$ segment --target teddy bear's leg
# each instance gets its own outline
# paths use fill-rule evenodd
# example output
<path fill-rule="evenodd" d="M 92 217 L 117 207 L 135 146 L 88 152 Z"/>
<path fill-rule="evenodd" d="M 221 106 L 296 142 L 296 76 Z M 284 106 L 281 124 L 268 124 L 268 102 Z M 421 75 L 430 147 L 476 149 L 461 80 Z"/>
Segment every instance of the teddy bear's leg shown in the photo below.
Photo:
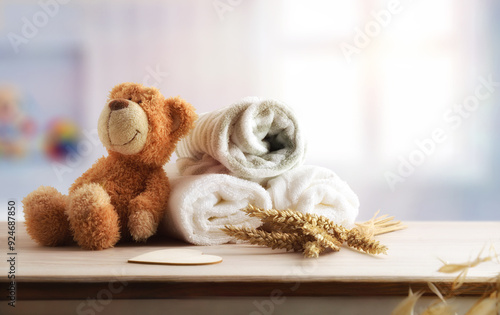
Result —
<path fill-rule="evenodd" d="M 113 206 L 110 201 L 110 197 L 102 187 L 98 184 L 84 184 L 71 193 L 69 197 L 70 199 L 67 213 L 69 218 L 71 230 L 72 230 L 74 239 L 83 249 L 98 250 L 113 247 L 118 241 L 120 237 L 119 226 L 119 218 Z"/>
<path fill-rule="evenodd" d="M 68 220 L 65 211 L 67 203 L 67 197 L 61 194 L 54 187 L 41 186 L 23 199 L 23 208 L 25 219 L 25 223 L 27 231 L 31 238 L 41 245 L 48 246 L 58 246 L 71 242 L 71 235 Z"/>

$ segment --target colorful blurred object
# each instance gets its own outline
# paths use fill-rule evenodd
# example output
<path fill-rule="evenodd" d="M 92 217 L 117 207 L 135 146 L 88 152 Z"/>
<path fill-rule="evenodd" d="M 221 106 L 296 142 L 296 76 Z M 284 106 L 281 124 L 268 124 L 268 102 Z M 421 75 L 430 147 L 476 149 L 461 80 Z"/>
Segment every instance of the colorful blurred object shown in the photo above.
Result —
<path fill-rule="evenodd" d="M 23 157 L 28 153 L 29 143 L 35 132 L 36 128 L 34 120 L 23 112 L 21 106 L 20 95 L 16 88 L 11 86 L 0 86 L 0 159 L 18 159 Z"/>
<path fill-rule="evenodd" d="M 42 144 L 43 151 L 50 160 L 59 162 L 64 161 L 71 152 L 76 152 L 79 139 L 78 127 L 72 120 L 57 118 L 49 122 Z"/>

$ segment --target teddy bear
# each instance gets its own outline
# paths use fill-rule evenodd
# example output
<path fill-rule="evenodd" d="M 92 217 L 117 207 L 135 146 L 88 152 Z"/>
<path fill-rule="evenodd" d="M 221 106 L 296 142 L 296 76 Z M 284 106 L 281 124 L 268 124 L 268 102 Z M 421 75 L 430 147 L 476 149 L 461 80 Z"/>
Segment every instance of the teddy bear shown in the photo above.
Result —
<path fill-rule="evenodd" d="M 191 130 L 197 117 L 191 104 L 178 97 L 165 98 L 158 89 L 135 83 L 122 83 L 113 88 L 98 120 L 98 136 L 109 154 L 100 158 L 71 185 L 68 196 L 62 194 L 52 187 L 41 186 L 23 199 L 26 229 L 31 238 L 41 245 L 56 246 L 68 244 L 74 241 L 83 249 L 100 250 L 112 247 L 119 241 L 126 240 L 145 241 L 155 233 L 167 204 L 170 191 L 169 182 L 163 166 L 170 158 L 178 141 Z"/>

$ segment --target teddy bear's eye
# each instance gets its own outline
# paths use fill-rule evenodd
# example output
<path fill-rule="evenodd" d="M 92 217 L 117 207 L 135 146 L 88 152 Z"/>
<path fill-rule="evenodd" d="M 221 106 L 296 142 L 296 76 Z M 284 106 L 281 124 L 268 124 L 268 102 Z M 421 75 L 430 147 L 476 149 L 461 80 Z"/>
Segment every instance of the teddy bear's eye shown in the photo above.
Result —
<path fill-rule="evenodd" d="M 128 100 L 132 101 L 132 97 L 129 97 Z"/>
<path fill-rule="evenodd" d="M 140 104 L 142 103 L 142 100 L 138 100 L 137 103 Z"/>

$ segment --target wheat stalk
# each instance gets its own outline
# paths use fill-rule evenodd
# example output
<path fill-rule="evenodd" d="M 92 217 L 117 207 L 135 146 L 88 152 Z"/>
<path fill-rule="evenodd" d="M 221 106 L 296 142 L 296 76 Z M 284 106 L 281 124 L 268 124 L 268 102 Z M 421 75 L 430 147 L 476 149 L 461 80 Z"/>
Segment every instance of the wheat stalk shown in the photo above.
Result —
<path fill-rule="evenodd" d="M 318 245 L 325 248 L 329 248 L 335 251 L 339 251 L 342 244 L 343 243 L 333 237 L 324 230 L 320 228 L 309 223 L 305 223 L 303 227 L 303 232 L 305 235 L 309 235 L 313 237 Z"/>
<path fill-rule="evenodd" d="M 269 247 L 273 249 L 285 249 L 288 251 L 302 251 L 303 246 L 302 245 L 304 241 L 302 236 L 298 234 L 277 232 L 275 231 L 271 232 L 245 227 L 225 226 L 222 230 L 227 234 L 241 240 L 247 241 L 255 245 L 261 245 Z"/>
<path fill-rule="evenodd" d="M 405 226 L 399 221 L 394 221 L 394 217 L 387 217 L 387 215 L 383 215 L 379 217 L 377 217 L 380 211 L 379 209 L 371 219 L 365 222 L 360 223 L 356 223 L 356 228 L 364 235 L 371 238 L 372 236 L 388 233 L 407 228 L 407 226 Z"/>
<path fill-rule="evenodd" d="M 366 237 L 360 232 L 357 229 L 353 229 L 348 232 L 348 234 L 346 242 L 348 246 L 365 252 L 371 254 L 382 254 L 380 253 L 387 254 L 388 249 L 386 246 L 379 244 L 379 242 L 372 239 Z"/>
<path fill-rule="evenodd" d="M 318 244 L 317 242 L 312 241 L 310 242 L 306 242 L 304 245 L 304 256 L 307 258 L 318 258 L 321 253 L 325 251 L 325 248 Z"/>
<path fill-rule="evenodd" d="M 364 234 L 357 229 L 350 230 L 334 223 L 326 217 L 320 216 L 313 214 L 304 214 L 298 211 L 290 210 L 263 209 L 250 205 L 243 210 L 248 216 L 259 218 L 265 227 L 271 230 L 271 232 L 256 229 L 242 228 L 231 226 L 227 226 L 222 230 L 229 235 L 241 240 L 247 241 L 252 244 L 268 246 L 274 249 L 278 248 L 297 251 L 303 251 L 305 257 L 317 257 L 326 250 L 339 251 L 343 243 L 350 247 L 371 254 L 375 254 L 386 253 L 387 248 Z M 387 219 L 382 219 L 382 221 L 373 221 L 387 223 Z"/>

